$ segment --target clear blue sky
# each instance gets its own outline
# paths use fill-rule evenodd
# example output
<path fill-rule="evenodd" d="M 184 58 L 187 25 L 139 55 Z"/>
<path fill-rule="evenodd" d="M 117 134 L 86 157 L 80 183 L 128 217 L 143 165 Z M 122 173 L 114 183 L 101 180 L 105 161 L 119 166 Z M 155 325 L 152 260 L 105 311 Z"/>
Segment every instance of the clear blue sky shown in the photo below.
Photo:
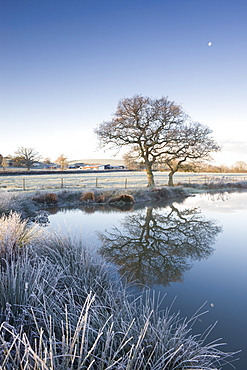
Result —
<path fill-rule="evenodd" d="M 0 0 L 0 153 L 4 155 L 13 154 L 21 146 L 34 148 L 44 157 L 50 157 L 53 161 L 63 152 L 69 159 L 94 158 L 109 158 L 112 153 L 97 150 L 97 140 L 92 131 L 98 124 L 111 118 L 120 99 L 138 94 L 156 97 L 166 96 L 183 106 L 184 110 L 195 120 L 207 125 L 214 131 L 214 138 L 223 146 L 222 153 L 216 156 L 216 163 L 232 164 L 238 160 L 247 161 L 247 2 L 242 0 L 18 0 Z"/>

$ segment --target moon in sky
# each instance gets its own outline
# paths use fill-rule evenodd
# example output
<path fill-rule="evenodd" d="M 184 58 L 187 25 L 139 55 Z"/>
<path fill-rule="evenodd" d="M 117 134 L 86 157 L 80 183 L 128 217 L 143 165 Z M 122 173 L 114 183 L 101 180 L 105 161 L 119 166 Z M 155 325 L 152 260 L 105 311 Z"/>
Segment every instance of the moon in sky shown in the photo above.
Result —
<path fill-rule="evenodd" d="M 212 46 L 212 42 L 210 42 L 212 41 L 208 42 L 208 46 Z"/>

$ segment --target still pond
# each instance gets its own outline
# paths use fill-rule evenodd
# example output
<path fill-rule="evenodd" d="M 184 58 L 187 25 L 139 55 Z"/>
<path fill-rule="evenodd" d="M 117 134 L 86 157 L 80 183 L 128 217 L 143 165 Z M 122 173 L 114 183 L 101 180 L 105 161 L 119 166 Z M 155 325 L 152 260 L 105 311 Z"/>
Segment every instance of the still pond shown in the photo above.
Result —
<path fill-rule="evenodd" d="M 217 322 L 210 339 L 222 338 L 219 343 L 228 343 L 220 348 L 225 351 L 242 351 L 238 354 L 239 360 L 233 363 L 237 370 L 247 370 L 247 192 L 236 193 L 201 194 L 187 198 L 183 203 L 176 202 L 169 204 L 152 204 L 134 205 L 131 209 L 121 210 L 103 207 L 99 208 L 85 207 L 78 209 L 55 209 L 51 211 L 49 228 L 58 229 L 64 232 L 77 233 L 83 240 L 107 259 L 111 260 L 118 269 L 119 273 L 127 277 L 129 281 L 139 282 L 165 296 L 161 309 L 172 304 L 172 312 L 180 311 L 182 317 L 190 317 L 204 304 L 202 311 L 209 311 L 201 316 L 193 329 L 201 334 L 208 326 Z M 140 290 L 140 284 L 135 285 L 136 292 Z M 233 368 L 228 365 L 223 367 L 225 370 Z"/>

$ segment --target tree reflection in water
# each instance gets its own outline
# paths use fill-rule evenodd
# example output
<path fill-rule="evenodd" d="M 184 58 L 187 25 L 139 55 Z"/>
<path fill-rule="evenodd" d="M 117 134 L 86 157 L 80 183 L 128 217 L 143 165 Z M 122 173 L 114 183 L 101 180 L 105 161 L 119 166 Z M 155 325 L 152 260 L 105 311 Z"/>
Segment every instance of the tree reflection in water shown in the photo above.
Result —
<path fill-rule="evenodd" d="M 138 281 L 146 285 L 161 284 L 165 286 L 172 282 L 182 281 L 184 273 L 192 267 L 192 261 L 208 258 L 212 254 L 213 250 L 212 246 L 218 233 L 221 232 L 221 227 L 217 226 L 215 221 L 205 219 L 199 208 L 186 209 L 181 211 L 173 205 L 163 209 L 161 214 L 152 207 L 146 207 L 146 214 L 142 214 L 138 213 L 126 216 L 122 223 L 121 230 L 115 227 L 111 230 L 104 233 L 98 233 L 102 243 L 100 252 L 104 257 L 111 260 L 114 264 L 119 266 L 119 272 L 125 275 L 128 281 Z"/>

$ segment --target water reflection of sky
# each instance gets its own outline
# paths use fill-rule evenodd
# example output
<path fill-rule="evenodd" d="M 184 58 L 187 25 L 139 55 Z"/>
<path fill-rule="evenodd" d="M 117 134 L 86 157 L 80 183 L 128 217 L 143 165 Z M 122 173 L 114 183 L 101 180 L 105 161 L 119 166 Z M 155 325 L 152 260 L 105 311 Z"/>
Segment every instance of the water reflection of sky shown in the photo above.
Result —
<path fill-rule="evenodd" d="M 224 350 L 237 350 L 242 348 L 241 361 L 235 364 L 237 370 L 243 370 L 247 362 L 247 342 L 246 338 L 247 320 L 246 312 L 247 308 L 247 247 L 246 243 L 247 233 L 247 192 L 244 193 L 229 193 L 209 195 L 199 195 L 186 199 L 183 204 L 174 203 L 175 208 L 181 212 L 186 209 L 190 209 L 194 207 L 199 207 L 202 216 L 207 220 L 214 220 L 215 224 L 220 225 L 223 229 L 217 235 L 212 246 L 213 250 L 207 258 L 193 259 L 190 268 L 184 269 L 181 281 L 172 281 L 167 285 L 159 283 L 152 285 L 153 289 L 160 291 L 162 295 L 166 295 L 164 302 L 164 307 L 170 304 L 176 298 L 173 308 L 175 311 L 180 310 L 182 316 L 190 316 L 206 301 L 204 310 L 209 310 L 208 314 L 204 316 L 196 323 L 195 330 L 202 332 L 209 324 L 219 321 L 213 332 L 213 338 L 223 337 L 223 341 L 228 343 Z M 109 230 L 116 226 L 124 233 L 122 224 L 127 217 L 135 217 L 130 227 L 133 233 L 133 223 L 136 219 L 145 218 L 147 207 L 136 211 L 103 213 L 103 212 L 86 213 L 82 210 L 74 210 L 64 213 L 59 213 L 50 216 L 51 226 L 56 228 L 58 222 L 64 231 L 68 228 L 74 233 L 81 233 L 82 237 L 97 247 L 100 241 L 95 232 Z M 167 217 L 168 209 L 156 208 L 151 212 Z M 197 231 L 206 237 L 201 228 Z M 121 260 L 121 253 L 114 257 Z M 226 366 L 226 370 L 231 368 Z"/>
<path fill-rule="evenodd" d="M 188 206 L 199 206 L 202 210 L 204 212 L 231 213 L 238 212 L 238 213 L 242 211 L 246 212 L 247 200 L 247 192 L 233 193 L 225 192 L 220 193 L 202 194 L 195 195 L 195 197 L 191 197 L 187 198 L 184 204 L 188 204 Z"/>
<path fill-rule="evenodd" d="M 246 314 L 247 310 L 247 204 L 247 193 L 232 193 L 228 194 L 201 195 L 187 199 L 184 204 L 188 206 L 199 206 L 205 216 L 212 217 L 220 222 L 222 226 L 223 232 L 218 235 L 214 246 L 215 250 L 210 259 L 196 262 L 193 267 L 186 276 L 183 285 L 172 284 L 171 288 L 165 289 L 160 286 L 156 287 L 169 295 L 176 294 L 177 296 L 175 307 L 181 309 L 181 313 L 188 316 L 191 311 L 192 306 L 207 301 L 205 308 L 209 310 L 209 314 L 205 316 L 206 323 L 218 321 L 217 328 L 213 331 L 223 338 L 228 344 L 226 348 L 233 350 L 242 349 L 241 360 L 235 365 L 238 370 L 242 370 L 246 367 L 247 359 L 247 338 L 246 334 L 247 324 Z"/>

